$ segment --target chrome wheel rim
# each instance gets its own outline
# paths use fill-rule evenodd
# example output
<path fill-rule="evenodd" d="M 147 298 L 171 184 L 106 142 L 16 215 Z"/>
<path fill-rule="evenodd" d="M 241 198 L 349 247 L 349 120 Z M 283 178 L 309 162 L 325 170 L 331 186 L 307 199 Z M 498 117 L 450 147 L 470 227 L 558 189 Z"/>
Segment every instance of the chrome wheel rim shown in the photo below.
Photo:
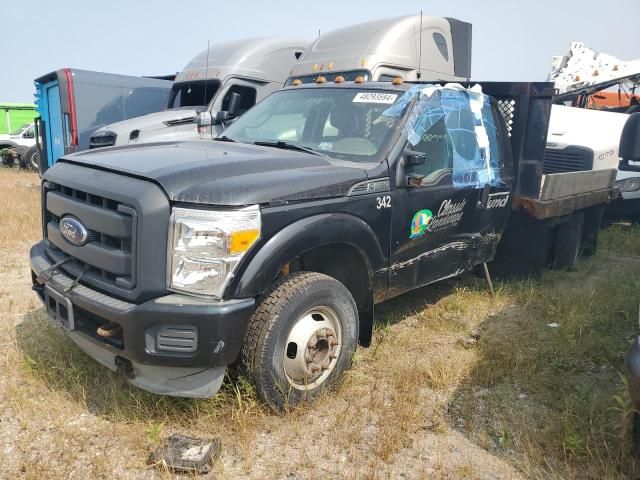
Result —
<path fill-rule="evenodd" d="M 322 384 L 330 375 L 336 366 L 340 353 L 342 338 L 341 325 L 337 313 L 332 308 L 325 306 L 317 306 L 304 313 L 293 326 L 287 338 L 284 348 L 284 371 L 290 385 L 299 390 L 311 390 Z"/>

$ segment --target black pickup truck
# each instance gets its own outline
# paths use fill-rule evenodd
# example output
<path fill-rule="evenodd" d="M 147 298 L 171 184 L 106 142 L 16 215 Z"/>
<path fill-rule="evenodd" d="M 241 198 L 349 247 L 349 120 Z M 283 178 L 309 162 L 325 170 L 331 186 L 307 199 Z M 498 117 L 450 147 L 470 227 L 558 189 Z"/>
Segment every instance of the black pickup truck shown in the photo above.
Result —
<path fill-rule="evenodd" d="M 611 195 L 612 180 L 599 188 L 591 178 L 583 191 L 575 191 L 580 179 L 569 182 L 572 190 L 563 196 L 563 179 L 541 174 L 553 88 L 549 83 L 489 83 L 458 85 L 346 82 L 340 77 L 330 84 L 320 76 L 314 85 L 297 82 L 265 99 L 227 128 L 222 136 L 208 142 L 167 143 L 105 149 L 65 156 L 44 174 L 42 185 L 43 239 L 30 250 L 33 285 L 51 316 L 84 351 L 137 386 L 156 393 L 192 397 L 209 397 L 219 390 L 227 366 L 239 363 L 265 403 L 276 409 L 319 394 L 348 368 L 357 344 L 368 345 L 373 331 L 374 305 L 409 290 L 453 276 L 495 259 L 492 268 L 533 276 L 546 264 L 569 268 L 582 249 L 593 247 L 601 210 Z"/>

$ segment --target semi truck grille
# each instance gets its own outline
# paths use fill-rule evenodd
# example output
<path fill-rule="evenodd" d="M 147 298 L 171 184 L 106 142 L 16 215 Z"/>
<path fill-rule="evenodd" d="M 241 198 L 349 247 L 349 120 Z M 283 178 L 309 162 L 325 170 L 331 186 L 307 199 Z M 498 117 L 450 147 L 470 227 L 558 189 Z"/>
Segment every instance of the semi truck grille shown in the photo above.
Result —
<path fill-rule="evenodd" d="M 545 153 L 543 171 L 546 174 L 560 173 L 589 170 L 593 169 L 593 151 L 586 148 L 568 147 L 562 150 L 546 148 Z"/>
<path fill-rule="evenodd" d="M 48 248 L 48 254 L 54 262 L 65 261 L 59 266 L 71 276 L 100 289 L 107 290 L 111 287 L 128 290 L 135 288 L 136 283 L 135 260 L 135 236 L 137 216 L 133 208 L 115 200 L 58 184 L 49 184 L 49 188 L 45 188 L 44 232 Z M 86 244 L 76 245 L 65 238 L 60 229 L 60 221 L 67 216 L 75 217 L 86 229 L 88 234 Z"/>
<path fill-rule="evenodd" d="M 91 136 L 89 148 L 92 149 L 104 147 L 114 146 L 116 142 L 116 134 L 111 132 L 106 133 L 102 133 L 98 135 Z"/>

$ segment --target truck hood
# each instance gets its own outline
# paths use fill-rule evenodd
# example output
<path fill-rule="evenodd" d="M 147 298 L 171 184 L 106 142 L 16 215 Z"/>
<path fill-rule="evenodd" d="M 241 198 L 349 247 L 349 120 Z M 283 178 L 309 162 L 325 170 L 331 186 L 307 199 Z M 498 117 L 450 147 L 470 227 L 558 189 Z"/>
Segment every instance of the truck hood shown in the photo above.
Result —
<path fill-rule="evenodd" d="M 256 204 L 267 204 L 344 196 L 352 185 L 367 178 L 365 170 L 356 163 L 333 160 L 329 157 L 254 145 L 214 142 L 179 142 L 147 144 L 91 150 L 63 157 L 60 161 L 83 165 L 151 180 L 160 185 L 172 201 L 201 204 L 238 206 Z"/>
<path fill-rule="evenodd" d="M 174 109 L 157 112 L 113 123 L 102 127 L 94 132 L 92 135 L 102 132 L 112 132 L 117 134 L 119 139 L 120 137 L 128 139 L 131 131 L 136 130 L 147 133 L 167 129 L 171 124 L 180 125 L 193 124 L 193 129 L 196 129 L 197 112 L 195 108 L 187 108 L 183 109 Z"/>
<path fill-rule="evenodd" d="M 623 113 L 610 112 L 557 105 L 552 105 L 547 141 L 547 148 L 564 148 L 568 146 L 581 146 L 590 148 L 595 152 L 607 151 L 613 148 L 617 152 L 623 127 L 629 115 Z"/>

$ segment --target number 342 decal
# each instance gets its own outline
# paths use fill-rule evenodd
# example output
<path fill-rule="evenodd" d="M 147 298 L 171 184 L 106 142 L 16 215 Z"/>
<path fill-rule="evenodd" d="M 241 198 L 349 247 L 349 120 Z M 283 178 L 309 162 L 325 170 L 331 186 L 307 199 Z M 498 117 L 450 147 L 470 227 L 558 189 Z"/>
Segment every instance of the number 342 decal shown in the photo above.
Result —
<path fill-rule="evenodd" d="M 385 195 L 387 196 L 376 197 L 377 206 L 375 207 L 378 209 L 386 208 L 390 208 L 391 206 L 391 198 L 389 195 Z"/>

